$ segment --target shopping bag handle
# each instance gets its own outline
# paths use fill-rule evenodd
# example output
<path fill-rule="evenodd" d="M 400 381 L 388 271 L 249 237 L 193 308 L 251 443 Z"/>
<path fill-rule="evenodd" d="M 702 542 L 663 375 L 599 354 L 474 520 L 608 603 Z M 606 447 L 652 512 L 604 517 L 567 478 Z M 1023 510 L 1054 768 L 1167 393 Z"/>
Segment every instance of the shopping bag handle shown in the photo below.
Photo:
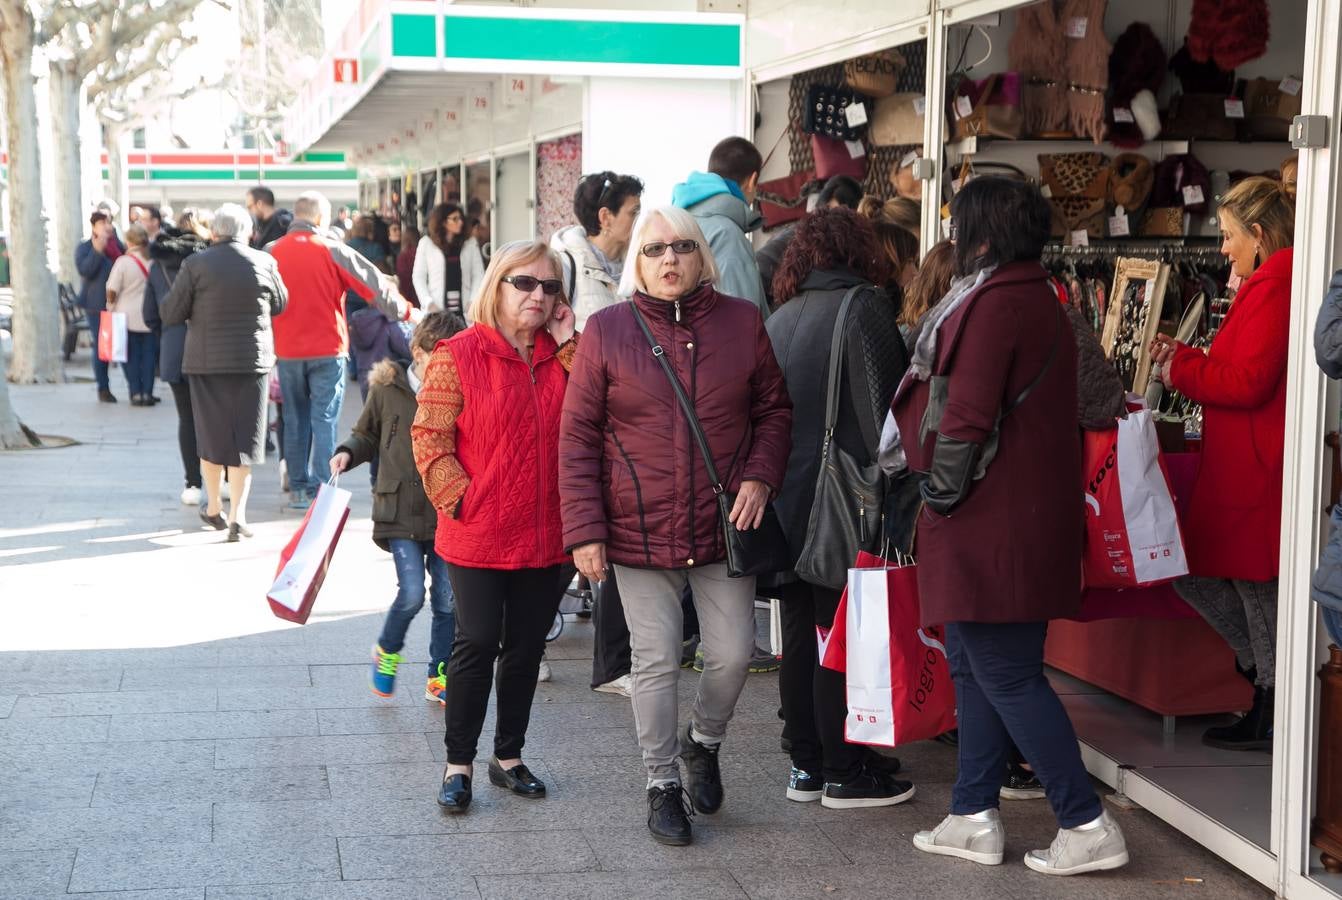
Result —
<path fill-rule="evenodd" d="M 333 473 L 328 479 L 326 483 L 333 487 L 338 487 L 339 473 Z"/>

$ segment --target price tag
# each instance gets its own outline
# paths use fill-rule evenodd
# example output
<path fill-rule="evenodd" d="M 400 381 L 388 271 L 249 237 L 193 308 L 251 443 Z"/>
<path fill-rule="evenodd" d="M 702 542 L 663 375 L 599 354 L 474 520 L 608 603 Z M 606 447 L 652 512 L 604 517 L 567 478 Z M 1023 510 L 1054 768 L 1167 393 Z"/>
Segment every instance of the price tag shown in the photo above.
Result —
<path fill-rule="evenodd" d="M 1279 85 L 1279 89 L 1284 93 L 1293 96 L 1299 95 L 1302 89 L 1302 84 L 1301 80 L 1293 76 L 1288 76 L 1283 78 Z"/>
<path fill-rule="evenodd" d="M 925 116 L 926 106 L 926 100 L 925 96 L 919 95 L 913 99 L 913 107 L 916 115 L 919 117 Z"/>
<path fill-rule="evenodd" d="M 868 116 L 864 104 L 859 101 L 850 105 L 845 108 L 845 114 L 848 125 L 852 128 L 860 127 L 868 122 Z"/>
<path fill-rule="evenodd" d="M 955 111 L 958 119 L 962 119 L 969 116 L 973 113 L 973 105 L 968 96 L 960 95 L 955 102 Z"/>
<path fill-rule="evenodd" d="M 1224 105 L 1226 118 L 1233 119 L 1245 119 L 1245 110 L 1243 100 L 1231 98 L 1225 100 Z"/>
<path fill-rule="evenodd" d="M 1088 29 L 1088 18 L 1084 17 L 1074 17 L 1068 20 L 1065 31 L 1067 37 L 1073 39 L 1085 39 Z"/>
<path fill-rule="evenodd" d="M 864 157 L 866 153 L 864 145 L 861 141 L 846 141 L 844 142 L 850 157 L 854 159 Z"/>
<path fill-rule="evenodd" d="M 1070 245 L 1081 247 L 1089 246 L 1088 232 L 1084 229 L 1070 232 L 1069 241 Z"/>
<path fill-rule="evenodd" d="M 1185 206 L 1198 205 L 1205 202 L 1205 198 L 1201 186 L 1197 185 L 1187 185 L 1182 188 L 1183 199 Z"/>
<path fill-rule="evenodd" d="M 1130 108 L 1115 107 L 1112 112 L 1115 123 L 1135 123 L 1135 118 Z"/>
<path fill-rule="evenodd" d="M 898 168 L 902 169 L 910 167 L 919 159 L 917 151 L 909 151 L 900 160 Z"/>
<path fill-rule="evenodd" d="M 1116 207 L 1115 214 L 1108 218 L 1109 233 L 1111 237 L 1124 237 L 1130 235 L 1129 220 L 1124 208 L 1121 206 Z"/>
<path fill-rule="evenodd" d="M 1046 184 L 1040 185 L 1040 189 L 1042 196 L 1046 199 L 1052 199 L 1052 194 L 1050 186 Z"/>

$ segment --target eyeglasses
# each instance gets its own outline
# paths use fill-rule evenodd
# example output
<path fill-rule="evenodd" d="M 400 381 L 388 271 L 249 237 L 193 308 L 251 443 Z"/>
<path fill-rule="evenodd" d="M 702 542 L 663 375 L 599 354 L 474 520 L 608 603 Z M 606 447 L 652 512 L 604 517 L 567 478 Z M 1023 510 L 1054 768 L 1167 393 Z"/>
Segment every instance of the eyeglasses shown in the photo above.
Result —
<path fill-rule="evenodd" d="M 696 251 L 699 247 L 698 242 L 690 239 L 680 239 L 668 243 L 659 241 L 647 243 L 641 247 L 640 252 L 644 255 L 651 258 L 661 257 L 669 247 L 678 255 L 685 255 Z"/>
<path fill-rule="evenodd" d="M 562 289 L 562 282 L 558 279 L 540 279 L 527 275 L 505 275 L 501 280 L 510 284 L 525 294 L 531 294 L 539 285 L 545 295 L 558 295 Z"/>

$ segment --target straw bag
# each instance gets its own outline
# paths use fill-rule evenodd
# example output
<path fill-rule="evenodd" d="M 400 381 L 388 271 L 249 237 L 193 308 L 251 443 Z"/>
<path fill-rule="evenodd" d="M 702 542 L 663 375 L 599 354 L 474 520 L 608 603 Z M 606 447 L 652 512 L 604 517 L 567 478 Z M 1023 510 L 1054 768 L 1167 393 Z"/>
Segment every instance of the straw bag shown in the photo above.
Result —
<path fill-rule="evenodd" d="M 877 98 L 889 96 L 896 91 L 899 75 L 905 65 L 904 59 L 897 51 L 887 50 L 848 60 L 844 65 L 844 81 L 846 86 L 859 93 L 869 97 Z"/>

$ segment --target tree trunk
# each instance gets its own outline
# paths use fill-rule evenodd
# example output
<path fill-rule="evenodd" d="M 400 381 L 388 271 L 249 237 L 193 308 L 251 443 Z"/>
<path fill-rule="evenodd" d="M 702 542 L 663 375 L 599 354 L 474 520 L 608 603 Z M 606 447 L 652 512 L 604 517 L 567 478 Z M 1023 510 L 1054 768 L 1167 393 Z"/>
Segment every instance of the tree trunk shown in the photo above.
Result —
<path fill-rule="evenodd" d="M 11 403 L 8 380 L 0 376 L 0 450 L 34 447 L 40 443 L 34 434 L 21 423 Z"/>
<path fill-rule="evenodd" d="M 83 236 L 85 209 L 83 190 L 80 120 L 84 99 L 84 92 L 77 64 L 72 60 L 53 60 L 50 66 L 50 80 L 52 107 L 52 136 L 55 152 L 56 207 L 54 223 L 57 239 L 59 281 L 75 285 L 78 279 L 75 263 L 76 249 Z"/>
<path fill-rule="evenodd" d="M 38 119 L 33 68 L 34 23 L 26 5 L 8 0 L 0 4 L 0 80 L 3 85 L 4 116 L 9 156 L 9 245 L 14 303 L 14 351 L 8 375 L 15 382 L 56 382 L 62 377 L 60 353 L 60 314 L 54 275 L 49 267 L 47 225 L 42 206 L 42 182 L 37 130 L 32 126 Z"/>
<path fill-rule="evenodd" d="M 108 157 L 108 197 L 117 205 L 123 229 L 129 213 L 128 204 L 129 186 L 123 142 L 127 129 L 125 125 L 118 123 L 107 123 L 105 128 L 106 146 Z"/>

